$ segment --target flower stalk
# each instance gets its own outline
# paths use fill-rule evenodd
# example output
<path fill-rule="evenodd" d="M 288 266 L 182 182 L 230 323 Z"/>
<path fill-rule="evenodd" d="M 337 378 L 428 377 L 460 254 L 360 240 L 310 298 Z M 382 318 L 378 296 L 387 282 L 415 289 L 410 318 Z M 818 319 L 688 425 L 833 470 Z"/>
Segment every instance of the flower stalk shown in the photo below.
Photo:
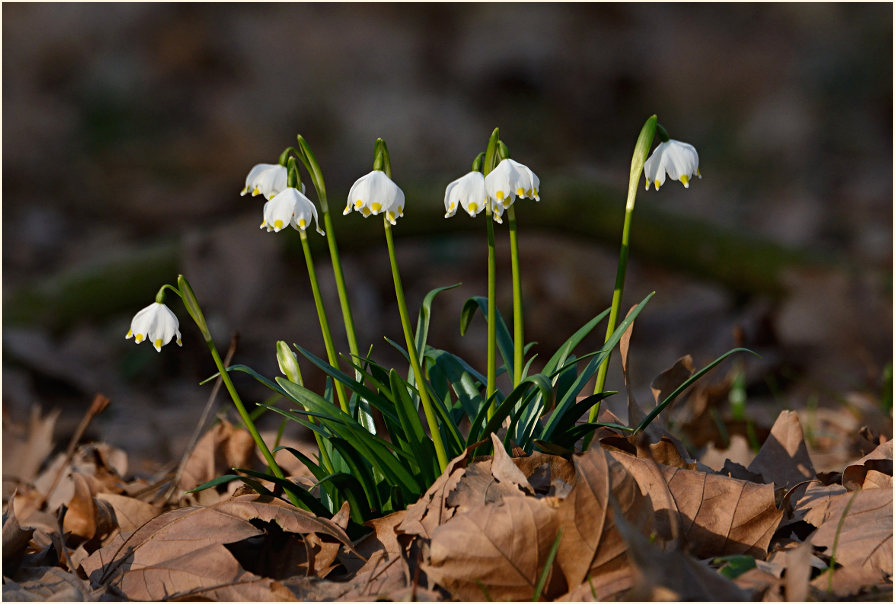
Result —
<path fill-rule="evenodd" d="M 616 327 L 623 293 L 629 252 L 630 230 L 639 181 L 645 163 L 657 128 L 657 116 L 653 115 L 647 119 L 639 134 L 632 158 L 619 257 L 617 272 L 604 344 L 609 341 Z M 604 388 L 610 355 L 607 351 L 606 356 L 599 368 L 595 384 L 594 394 L 600 394 Z M 600 401 L 590 408 L 589 422 L 594 423 L 597 419 L 600 408 Z M 590 443 L 588 438 L 585 446 Z"/>
<path fill-rule="evenodd" d="M 262 438 L 239 396 L 211 336 L 207 323 L 192 289 L 184 276 L 178 275 L 178 285 L 179 293 L 189 314 L 199 328 L 206 343 L 223 382 L 231 398 L 244 425 L 249 432 L 273 474 L 278 478 L 285 480 L 285 475 L 276 462 L 270 450 Z M 287 490 L 286 494 L 292 504 L 298 507 L 303 507 L 295 495 Z"/>
<path fill-rule="evenodd" d="M 517 222 L 513 205 L 507 210 L 511 260 L 512 291 L 513 297 L 514 351 L 513 384 L 514 389 L 521 382 L 524 362 L 523 354 L 524 344 L 522 298 L 520 266 L 517 232 Z"/>
<path fill-rule="evenodd" d="M 487 296 L 488 300 L 487 313 L 487 355 L 486 378 L 486 400 L 490 400 L 496 391 L 496 261 L 492 202 L 490 198 L 486 206 L 487 239 L 488 245 L 487 268 Z M 483 164 L 483 174 L 487 177 L 495 166 L 497 158 L 499 135 L 499 128 L 495 128 L 492 133 L 486 149 Z M 488 418 L 492 417 L 496 409 L 496 400 L 491 400 L 487 414 Z"/>

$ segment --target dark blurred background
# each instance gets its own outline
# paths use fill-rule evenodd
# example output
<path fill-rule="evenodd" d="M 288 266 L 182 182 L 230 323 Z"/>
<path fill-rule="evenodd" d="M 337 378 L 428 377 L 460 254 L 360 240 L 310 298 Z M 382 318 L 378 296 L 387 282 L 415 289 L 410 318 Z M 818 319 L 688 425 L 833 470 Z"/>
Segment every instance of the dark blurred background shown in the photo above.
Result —
<path fill-rule="evenodd" d="M 463 281 L 436 301 L 430 342 L 484 366 L 484 323 L 479 317 L 466 337 L 458 336 L 459 310 L 466 297 L 485 294 L 485 219 L 441 218 L 444 185 L 465 173 L 496 125 L 515 158 L 531 167 L 541 179 L 541 201 L 518 203 L 528 338 L 544 360 L 577 327 L 608 306 L 614 279 L 631 150 L 642 123 L 654 112 L 672 136 L 697 146 L 703 178 L 686 190 L 678 182 L 638 196 L 625 306 L 658 292 L 638 321 L 632 345 L 632 375 L 640 403 L 647 406 L 650 378 L 688 352 L 699 367 L 741 341 L 763 353 L 762 360 L 749 360 L 749 411 L 767 424 L 780 408 L 853 409 L 855 431 L 867 414 L 891 402 L 892 313 L 892 6 L 888 4 L 271 4 L 3 4 L 3 422 L 24 420 L 32 404 L 63 410 L 56 432 L 67 439 L 97 391 L 111 396 L 112 406 L 91 425 L 90 435 L 128 449 L 138 470 L 179 457 L 210 389 L 196 384 L 214 371 L 200 337 L 177 302 L 185 346 L 155 350 L 123 340 L 133 314 L 151 301 L 159 286 L 183 271 L 192 282 L 223 350 L 234 331 L 241 335 L 235 360 L 275 376 L 274 341 L 298 342 L 321 354 L 323 349 L 296 233 L 260 231 L 262 200 L 238 195 L 251 165 L 271 161 L 301 133 L 308 140 L 324 170 L 360 339 L 383 364 L 403 365 L 381 336 L 402 340 L 386 254 L 379 225 L 339 213 L 351 183 L 370 169 L 376 136 L 389 142 L 395 179 L 407 193 L 407 216 L 396 229 L 401 267 L 412 310 L 430 288 Z M 328 258 L 318 237 L 312 235 L 331 322 L 339 342 L 344 342 Z M 511 300 L 505 228 L 498 230 L 500 306 L 510 320 Z M 266 396 L 252 381 L 237 381 L 251 402 Z M 600 332 L 587 340 L 582 352 L 599 347 Z M 608 386 L 624 387 L 614 365 Z"/>

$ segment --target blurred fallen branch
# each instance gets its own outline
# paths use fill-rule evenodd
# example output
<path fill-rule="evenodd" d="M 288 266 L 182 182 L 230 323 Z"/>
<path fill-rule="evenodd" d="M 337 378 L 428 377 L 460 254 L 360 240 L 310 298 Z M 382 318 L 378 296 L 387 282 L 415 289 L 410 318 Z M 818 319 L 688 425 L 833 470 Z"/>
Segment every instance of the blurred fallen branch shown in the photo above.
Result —
<path fill-rule="evenodd" d="M 741 230 L 722 228 L 703 220 L 670 212 L 653 203 L 641 203 L 632 227 L 631 239 L 637 242 L 637 260 L 711 280 L 740 295 L 761 294 L 783 294 L 786 271 L 793 268 L 836 268 L 841 260 L 826 252 L 792 248 Z M 19 290 L 9 290 L 3 300 L 3 324 L 40 324 L 56 330 L 83 320 L 94 320 L 113 313 L 132 310 L 144 303 L 158 283 L 174 280 L 181 264 L 181 245 L 173 240 L 121 252 L 47 276 Z M 529 228 L 582 237 L 615 250 L 623 216 L 623 194 L 596 183 L 554 177 L 539 203 L 528 203 L 519 220 Z M 400 237 L 443 237 L 462 232 L 479 232 L 481 224 L 472 220 L 443 220 L 443 189 L 406 186 L 405 194 L 412 203 L 401 223 Z M 346 252 L 378 244 L 381 236 L 379 225 L 366 221 L 336 224 L 340 248 Z M 283 239 L 289 254 L 301 254 L 297 236 Z M 323 238 L 309 238 L 313 248 L 323 251 L 325 244 Z"/>

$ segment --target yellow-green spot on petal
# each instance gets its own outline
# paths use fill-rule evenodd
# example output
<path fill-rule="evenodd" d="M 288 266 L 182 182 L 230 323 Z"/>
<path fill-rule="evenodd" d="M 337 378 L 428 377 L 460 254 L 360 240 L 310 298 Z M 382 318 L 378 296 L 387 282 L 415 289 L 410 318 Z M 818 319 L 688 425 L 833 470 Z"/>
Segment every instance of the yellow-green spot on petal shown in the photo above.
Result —
<path fill-rule="evenodd" d="M 398 209 L 398 214 L 403 216 L 403 206 L 398 206 L 397 211 Z"/>
<path fill-rule="evenodd" d="M 283 226 L 283 221 L 278 219 L 274 221 L 274 228 L 277 229 L 281 229 Z"/>
<path fill-rule="evenodd" d="M 381 204 L 377 202 L 373 202 L 372 204 L 371 202 L 371 209 L 374 213 L 378 212 L 382 209 L 382 205 Z"/>
<path fill-rule="evenodd" d="M 689 177 L 686 175 L 681 175 L 680 179 L 686 188 L 687 187 L 689 186 Z"/>
<path fill-rule="evenodd" d="M 243 195 L 247 194 L 248 193 L 248 189 L 249 188 L 245 187 L 241 190 L 240 194 Z"/>
<path fill-rule="evenodd" d="M 456 203 L 455 202 L 451 202 L 449 209 L 449 211 L 454 211 L 455 207 L 456 207 Z"/>
<path fill-rule="evenodd" d="M 520 186 L 517 190 L 517 195 L 521 197 L 524 196 L 525 196 L 525 192 L 523 188 L 521 187 Z"/>
<path fill-rule="evenodd" d="M 469 211 L 473 213 L 477 212 L 478 208 L 478 204 L 474 202 L 472 202 L 468 204 Z"/>
<path fill-rule="evenodd" d="M 126 338 L 129 338 L 133 336 L 132 330 L 129 330 L 126 335 Z"/>
<path fill-rule="evenodd" d="M 357 201 L 356 199 L 355 206 L 354 204 L 355 209 L 360 209 L 363 205 L 363 201 L 359 199 Z"/>
<path fill-rule="evenodd" d="M 307 225 L 307 221 L 306 220 L 302 218 L 303 219 L 299 219 L 298 223 L 300 228 L 304 229 Z"/>
<path fill-rule="evenodd" d="M 138 343 L 142 342 L 144 336 L 143 335 L 138 333 L 138 334 L 135 335 L 135 342 Z"/>
<path fill-rule="evenodd" d="M 163 343 L 162 339 L 156 339 L 154 343 L 154 346 L 158 349 L 160 349 L 163 344 Z"/>
<path fill-rule="evenodd" d="M 654 181 L 655 188 L 657 191 L 660 187 L 660 183 L 658 179 Z"/>
<path fill-rule="evenodd" d="M 260 189 L 259 191 L 258 187 L 254 187 L 252 191 L 252 196 L 256 196 L 260 194 Z"/>
<path fill-rule="evenodd" d="M 364 217 L 368 217 L 370 214 L 371 213 L 369 208 L 365 207 L 364 206 L 361 210 L 361 214 L 362 213 Z"/>
<path fill-rule="evenodd" d="M 389 211 L 388 213 L 387 211 L 387 217 L 390 222 L 394 222 L 396 217 L 394 212 L 393 211 Z"/>
<path fill-rule="evenodd" d="M 182 341 L 181 338 L 178 337 L 177 341 L 176 341 L 179 347 L 180 346 L 182 345 Z"/>
<path fill-rule="evenodd" d="M 505 195 L 503 191 L 497 191 L 496 194 L 496 199 L 500 201 L 504 199 Z"/>

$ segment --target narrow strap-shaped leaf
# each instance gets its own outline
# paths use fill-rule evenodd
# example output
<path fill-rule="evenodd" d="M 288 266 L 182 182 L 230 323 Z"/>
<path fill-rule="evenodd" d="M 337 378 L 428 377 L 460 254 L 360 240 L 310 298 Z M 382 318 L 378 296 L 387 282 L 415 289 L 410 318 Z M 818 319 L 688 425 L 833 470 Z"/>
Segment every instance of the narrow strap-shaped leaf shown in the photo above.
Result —
<path fill-rule="evenodd" d="M 561 411 L 559 405 L 541 432 L 540 439 L 548 442 L 553 434 L 560 434 L 570 429 L 577 420 L 594 404 L 612 395 L 617 394 L 617 391 L 606 391 L 598 394 L 589 396 L 577 402 L 569 408 Z"/>
<path fill-rule="evenodd" d="M 351 519 L 359 524 L 363 524 L 367 519 L 364 513 L 366 500 L 363 489 L 357 479 L 350 474 L 339 472 L 328 476 L 317 483 L 321 488 L 331 485 L 337 489 L 344 499 L 348 501 Z"/>
<path fill-rule="evenodd" d="M 317 480 L 320 480 L 328 474 L 325 469 L 318 464 L 314 462 L 307 456 L 300 451 L 292 447 L 286 446 L 280 446 L 273 450 L 273 453 L 283 450 L 287 451 L 297 458 L 312 474 Z"/>
<path fill-rule="evenodd" d="M 419 460 L 421 442 L 427 438 L 419 414 L 408 393 L 409 384 L 398 375 L 397 371 L 393 369 L 389 374 L 391 393 L 395 400 L 395 407 L 403 432 L 404 441 L 408 444 L 411 453 Z"/>
<path fill-rule="evenodd" d="M 461 282 L 452 285 L 433 289 L 426 294 L 420 308 L 415 336 L 415 344 L 420 358 L 423 358 L 423 354 L 425 350 L 431 317 L 431 307 L 435 297 L 440 293 L 460 286 Z"/>
<path fill-rule="evenodd" d="M 575 332 L 562 344 L 544 366 L 542 372 L 549 375 L 558 367 L 562 365 L 575 348 L 609 313 L 611 309 L 607 309 L 593 318 Z"/>

